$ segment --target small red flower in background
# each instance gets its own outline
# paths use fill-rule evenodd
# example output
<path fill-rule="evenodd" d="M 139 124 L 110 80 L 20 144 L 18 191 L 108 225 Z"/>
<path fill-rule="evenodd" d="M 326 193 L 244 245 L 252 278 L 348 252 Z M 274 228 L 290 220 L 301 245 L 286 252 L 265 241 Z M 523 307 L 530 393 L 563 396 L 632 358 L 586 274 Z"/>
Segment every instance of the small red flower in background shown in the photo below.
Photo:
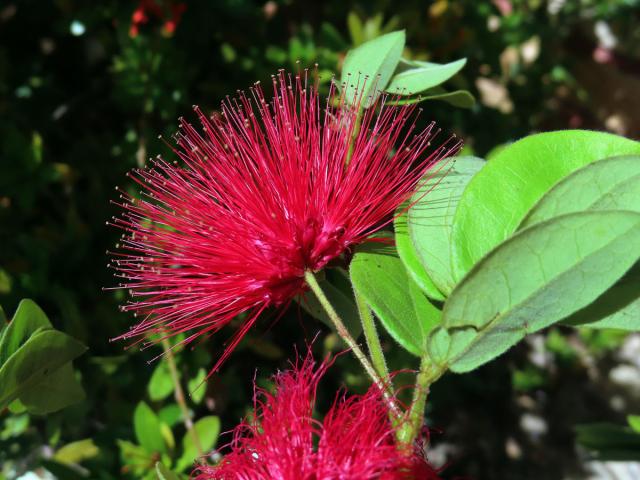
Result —
<path fill-rule="evenodd" d="M 151 168 L 136 170 L 132 176 L 143 188 L 141 199 L 122 193 L 124 214 L 113 223 L 125 231 L 120 252 L 113 255 L 112 264 L 133 299 L 121 309 L 134 312 L 143 320 L 121 338 L 129 338 L 157 333 L 168 336 L 188 332 L 187 343 L 202 335 L 216 332 L 240 314 L 246 314 L 243 323 L 212 371 L 216 369 L 267 307 L 284 307 L 305 289 L 304 272 L 321 270 L 328 263 L 390 222 L 395 209 L 413 193 L 421 178 L 440 159 L 459 148 L 459 142 L 450 140 L 430 154 L 426 154 L 434 124 L 416 134 L 414 106 L 385 106 L 382 99 L 363 114 L 360 131 L 355 134 L 358 105 L 350 107 L 332 92 L 323 105 L 314 86 L 307 85 L 306 75 L 292 79 L 283 73 L 273 80 L 274 100 L 268 103 L 260 86 L 222 103 L 221 115 L 208 118 L 195 106 L 202 128 L 200 132 L 182 118 L 175 151 L 185 166 L 156 158 Z M 349 163 L 345 163 L 354 137 Z"/>
<path fill-rule="evenodd" d="M 389 410 L 378 385 L 372 385 L 366 394 L 348 396 L 340 393 L 322 422 L 313 418 L 318 384 L 331 364 L 324 361 L 318 368 L 310 355 L 292 370 L 277 375 L 275 393 L 257 390 L 253 415 L 235 428 L 230 451 L 217 466 L 199 466 L 194 473 L 196 480 L 398 480 L 438 480 L 437 471 L 427 462 L 419 447 L 400 447 L 395 440 L 396 431 L 389 419 Z"/>
<path fill-rule="evenodd" d="M 175 3 L 171 1 L 165 2 L 163 6 L 159 5 L 156 0 L 140 0 L 138 7 L 133 11 L 129 33 L 130 37 L 136 37 L 139 33 L 141 25 L 145 24 L 149 22 L 149 15 L 154 17 L 163 22 L 162 32 L 167 36 L 171 36 L 174 32 L 183 14 L 187 7 L 186 3 Z"/>

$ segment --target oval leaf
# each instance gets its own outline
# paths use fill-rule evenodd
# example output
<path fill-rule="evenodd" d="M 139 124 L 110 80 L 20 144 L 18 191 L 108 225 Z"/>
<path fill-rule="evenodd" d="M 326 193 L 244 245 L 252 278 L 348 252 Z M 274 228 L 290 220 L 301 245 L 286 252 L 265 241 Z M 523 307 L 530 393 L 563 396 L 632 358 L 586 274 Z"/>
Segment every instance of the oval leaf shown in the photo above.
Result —
<path fill-rule="evenodd" d="M 160 420 L 153 410 L 145 402 L 139 402 L 134 412 L 134 428 L 136 437 L 140 445 L 149 453 L 166 453 L 167 449 L 163 439 Z"/>
<path fill-rule="evenodd" d="M 171 394 L 174 390 L 174 386 L 169 367 L 167 361 L 160 361 L 154 370 L 150 380 L 147 386 L 149 396 L 152 401 L 157 401 L 162 400 Z"/>
<path fill-rule="evenodd" d="M 630 210 L 640 212 L 640 156 L 621 156 L 600 160 L 579 169 L 566 177 L 548 191 L 532 209 L 524 219 L 521 226 L 525 227 L 544 220 L 563 214 L 581 211 L 594 210 Z"/>
<path fill-rule="evenodd" d="M 442 326 L 448 330 L 451 338 L 447 356 L 452 370 L 458 372 L 469 371 L 498 356 L 519 341 L 527 334 L 549 326 L 592 302 L 618 280 L 640 256 L 640 214 L 626 211 L 605 211 L 574 213 L 554 218 L 521 231 L 500 245 L 475 266 L 451 294 L 444 306 Z"/>
<path fill-rule="evenodd" d="M 398 64 L 405 42 L 405 31 L 397 31 L 386 34 L 367 42 L 348 52 L 343 64 L 341 81 L 345 86 L 345 101 L 350 102 L 362 95 L 362 107 L 367 108 L 373 104 L 381 91 L 385 88 Z"/>
<path fill-rule="evenodd" d="M 404 95 L 412 95 L 429 89 L 439 85 L 452 77 L 462 69 L 466 63 L 466 59 L 461 59 L 450 63 L 444 64 L 428 63 L 424 62 L 422 66 L 404 71 L 395 75 L 384 90 L 390 93 Z"/>
<path fill-rule="evenodd" d="M 198 437 L 202 450 L 206 453 L 210 452 L 215 447 L 220 431 L 220 419 L 216 416 L 208 416 L 200 419 L 194 424 L 194 429 Z M 183 453 L 176 465 L 176 470 L 181 471 L 192 466 L 199 455 L 199 450 L 195 445 L 193 437 L 191 433 L 187 432 L 183 438 Z"/>
<path fill-rule="evenodd" d="M 606 133 L 576 130 L 568 130 L 532 135 L 504 148 L 475 176 L 463 193 L 454 218 L 452 241 L 456 279 L 462 278 L 467 271 L 488 252 L 511 235 L 531 208 L 554 184 L 575 170 L 594 161 L 616 155 L 640 154 L 640 143 Z"/>
<path fill-rule="evenodd" d="M 99 450 L 92 439 L 86 439 L 77 441 L 65 445 L 58 450 L 52 458 L 58 462 L 71 465 L 80 463 L 85 460 L 98 456 Z"/>
<path fill-rule="evenodd" d="M 392 247 L 374 244 L 366 244 L 359 248 L 351 263 L 350 272 L 353 286 L 363 297 L 392 337 L 409 352 L 418 356 L 422 355 L 428 332 L 440 321 L 440 311 L 428 301 L 419 288 L 409 277 L 402 263 Z"/>
<path fill-rule="evenodd" d="M 411 203 L 415 202 L 408 212 L 409 234 L 419 258 L 427 273 L 439 290 L 446 296 L 451 292 L 456 283 L 453 269 L 451 240 L 453 219 L 460 198 L 465 188 L 475 174 L 487 163 L 479 158 L 468 156 L 455 157 L 451 167 L 447 169 L 430 176 L 413 196 Z"/>

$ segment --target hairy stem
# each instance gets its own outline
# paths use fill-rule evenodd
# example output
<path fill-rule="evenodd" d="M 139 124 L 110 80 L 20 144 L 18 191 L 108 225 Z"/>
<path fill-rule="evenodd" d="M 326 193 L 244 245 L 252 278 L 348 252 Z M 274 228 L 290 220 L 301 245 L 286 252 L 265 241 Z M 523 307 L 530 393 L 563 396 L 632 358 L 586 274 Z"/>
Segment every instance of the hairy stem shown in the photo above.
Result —
<path fill-rule="evenodd" d="M 310 271 L 305 271 L 305 279 L 308 285 L 317 298 L 332 322 L 338 334 L 351 350 L 362 365 L 367 373 L 377 385 L 381 388 L 388 403 L 392 411 L 398 416 L 401 415 L 393 397 L 389 394 L 385 385 L 385 380 L 383 380 L 355 340 L 348 331 L 342 320 L 324 293 L 318 282 L 314 273 Z"/>
<path fill-rule="evenodd" d="M 444 373 L 444 369 L 434 365 L 428 355 L 423 355 L 420 365 L 420 369 L 416 377 L 416 384 L 413 393 L 413 397 L 406 424 L 398 432 L 398 440 L 403 443 L 408 444 L 412 444 L 421 431 L 423 425 L 426 402 L 430 386 L 433 383 Z"/>
<path fill-rule="evenodd" d="M 362 325 L 369 353 L 374 367 L 380 377 L 389 380 L 389 374 L 382 348 L 372 313 L 362 296 L 354 289 L 354 293 L 357 307 Z"/>
<path fill-rule="evenodd" d="M 185 395 L 180 382 L 180 377 L 177 368 L 174 354 L 167 338 L 163 338 L 161 343 L 163 348 L 174 388 L 174 397 L 181 411 L 184 424 L 187 430 L 193 439 L 194 445 L 198 453 L 198 458 L 203 457 L 205 453 L 193 424 L 186 401 Z"/>

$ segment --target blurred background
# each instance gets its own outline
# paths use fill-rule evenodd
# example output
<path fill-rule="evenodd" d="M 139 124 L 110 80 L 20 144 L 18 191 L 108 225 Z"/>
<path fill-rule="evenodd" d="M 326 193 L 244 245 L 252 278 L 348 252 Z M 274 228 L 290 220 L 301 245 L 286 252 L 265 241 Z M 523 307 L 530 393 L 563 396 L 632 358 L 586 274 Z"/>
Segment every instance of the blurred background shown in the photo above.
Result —
<path fill-rule="evenodd" d="M 106 251 L 117 242 L 118 232 L 104 225 L 116 211 L 114 186 L 132 187 L 124 174 L 157 154 L 172 155 L 157 135 L 172 136 L 179 116 L 192 116 L 192 103 L 214 111 L 222 99 L 283 68 L 290 70 L 318 65 L 323 80 L 338 72 L 348 49 L 385 32 L 407 29 L 406 57 L 443 63 L 466 56 L 468 65 L 450 82 L 453 87 L 471 91 L 477 100 L 473 108 L 461 109 L 436 101 L 424 103 L 424 117 L 465 138 L 466 151 L 488 159 L 502 145 L 532 132 L 568 128 L 600 129 L 636 138 L 640 136 L 640 4 L 639 0 L 349 1 L 149 0 L 139 1 L 0 1 L 0 303 L 10 318 L 21 298 L 34 298 L 56 326 L 89 345 L 89 352 L 75 362 L 87 399 L 47 418 L 0 411 L 0 478 L 48 478 L 44 466 L 61 478 L 155 478 L 151 468 L 160 457 L 139 447 L 132 421 L 134 407 L 143 399 L 165 424 L 163 434 L 179 453 L 184 431 L 166 368 L 149 362 L 162 351 L 159 347 L 141 350 L 108 340 L 127 329 L 134 319 L 117 311 L 125 293 L 101 290 L 116 283 L 106 267 Z M 598 421 L 624 423 L 626 413 L 640 413 L 640 337 L 612 331 L 579 332 L 557 328 L 531 337 L 504 356 L 470 375 L 448 375 L 433 388 L 426 418 L 432 430 L 431 459 L 439 465 L 447 464 L 444 478 L 505 479 L 628 478 L 606 465 L 594 464 L 576 443 L 575 425 Z M 293 346 L 322 333 L 313 347 L 320 351 L 341 348 L 328 329 L 295 308 L 274 325 L 268 317 L 247 338 L 208 387 L 195 390 L 231 329 L 177 356 L 178 367 L 188 391 L 196 392 L 187 400 L 194 417 L 220 416 L 222 432 L 231 429 L 252 405 L 252 379 L 267 387 L 271 375 L 294 355 Z M 342 356 L 325 383 L 327 404 L 340 384 L 360 392 L 368 382 L 350 356 Z M 417 368 L 417 361 L 385 339 L 393 368 Z M 222 435 L 218 447 L 231 439 Z M 165 455 L 179 457 L 171 448 Z"/>

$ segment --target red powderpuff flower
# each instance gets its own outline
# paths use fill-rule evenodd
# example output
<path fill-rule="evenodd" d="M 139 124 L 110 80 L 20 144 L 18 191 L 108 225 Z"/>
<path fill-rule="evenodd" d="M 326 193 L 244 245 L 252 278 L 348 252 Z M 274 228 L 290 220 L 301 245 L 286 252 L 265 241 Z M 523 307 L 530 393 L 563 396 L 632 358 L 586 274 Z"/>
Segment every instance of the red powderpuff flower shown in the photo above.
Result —
<path fill-rule="evenodd" d="M 297 295 L 305 291 L 304 271 L 316 271 L 390 222 L 395 209 L 413 193 L 422 177 L 437 161 L 459 148 L 459 142 L 451 139 L 430 154 L 426 153 L 435 126 L 417 132 L 414 106 L 385 106 L 383 97 L 363 114 L 358 131 L 356 119 L 361 97 L 356 96 L 348 107 L 343 94 L 339 99 L 333 87 L 325 105 L 321 105 L 316 86 L 307 85 L 307 75 L 286 76 L 283 72 L 273 79 L 274 99 L 268 103 L 258 83 L 249 93 L 222 102 L 221 114 L 208 118 L 195 106 L 201 125 L 200 131 L 181 118 L 174 151 L 184 165 L 156 158 L 150 168 L 135 170 L 132 176 L 143 188 L 141 199 L 121 193 L 123 214 L 112 223 L 125 231 L 118 252 L 113 255 L 112 265 L 133 299 L 120 308 L 132 312 L 143 320 L 120 338 L 129 338 L 158 333 L 167 337 L 188 331 L 187 343 L 204 334 L 214 333 L 243 313 L 243 323 L 212 371 L 215 371 L 264 310 L 270 307 L 285 307 Z"/>
<path fill-rule="evenodd" d="M 419 447 L 399 446 L 396 441 L 396 431 L 389 419 L 389 410 L 379 387 L 373 384 L 366 394 L 349 396 L 340 393 L 322 422 L 313 418 L 317 388 L 330 363 L 325 361 L 318 368 L 310 355 L 292 370 L 277 375 L 275 393 L 258 390 L 255 397 L 253 415 L 235 428 L 230 451 L 217 466 L 198 466 L 194 472 L 195 480 L 396 480 L 403 479 L 438 480 L 437 472 L 427 461 Z"/>

